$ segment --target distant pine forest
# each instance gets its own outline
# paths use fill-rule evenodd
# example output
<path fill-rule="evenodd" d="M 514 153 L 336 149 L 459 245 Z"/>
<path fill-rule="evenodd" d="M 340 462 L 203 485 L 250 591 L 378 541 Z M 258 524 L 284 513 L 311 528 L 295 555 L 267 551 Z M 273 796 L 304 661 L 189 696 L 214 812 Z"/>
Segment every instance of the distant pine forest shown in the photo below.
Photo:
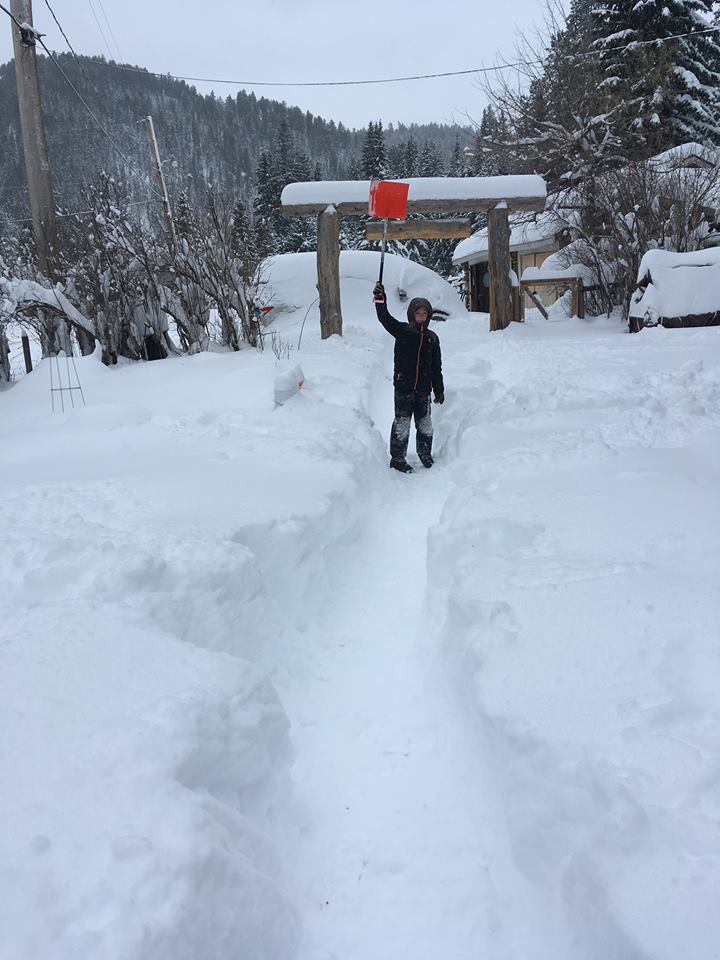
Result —
<path fill-rule="evenodd" d="M 371 172 L 397 176 L 414 167 L 410 175 L 449 173 L 455 156 L 464 155 L 473 142 L 472 129 L 438 124 L 382 127 L 374 122 L 369 130 L 355 130 L 296 108 L 243 91 L 225 97 L 201 94 L 185 82 L 99 59 L 66 55 L 58 55 L 59 63 L 122 152 L 117 152 L 83 107 L 55 65 L 47 57 L 38 57 L 45 124 L 57 206 L 62 212 L 82 208 L 89 187 L 104 173 L 126 184 L 133 201 L 148 197 L 147 181 L 155 183 L 146 132 L 139 121 L 152 114 L 171 196 L 183 193 L 194 206 L 203 206 L 209 191 L 226 202 L 243 201 L 250 209 L 257 194 L 259 169 L 266 175 L 274 168 L 281 179 L 350 179 L 366 175 L 368 162 L 385 168 Z M 0 220 L 29 216 L 13 61 L 0 66 Z M 368 156 L 367 138 L 374 142 L 381 128 L 383 156 Z"/>

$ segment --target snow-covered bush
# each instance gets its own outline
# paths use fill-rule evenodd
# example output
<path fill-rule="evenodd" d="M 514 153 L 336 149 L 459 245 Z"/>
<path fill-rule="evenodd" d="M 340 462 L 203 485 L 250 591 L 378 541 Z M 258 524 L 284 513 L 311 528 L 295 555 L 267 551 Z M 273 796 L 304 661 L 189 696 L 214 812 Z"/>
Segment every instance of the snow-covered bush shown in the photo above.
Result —
<path fill-rule="evenodd" d="M 256 345 L 259 331 L 250 309 L 261 280 L 262 260 L 244 207 L 224 208 L 210 195 L 206 212 L 199 216 L 182 197 L 179 204 L 175 239 L 168 236 L 164 223 L 146 213 L 141 221 L 123 186 L 104 174 L 86 196 L 91 213 L 64 222 L 58 273 L 63 282 L 52 284 L 35 268 L 31 249 L 19 240 L 4 242 L 5 255 L 0 260 L 0 279 L 5 295 L 0 314 L 32 326 L 40 336 L 44 356 L 68 349 L 71 331 L 85 354 L 93 351 L 96 340 L 101 344 L 104 363 L 113 364 L 121 357 L 135 360 L 160 358 L 179 348 L 190 353 L 207 348 L 210 338 L 208 326 L 213 309 L 219 317 L 220 344 L 236 351 L 244 341 Z M 174 321 L 178 337 L 170 337 L 168 318 Z"/>
<path fill-rule="evenodd" d="M 718 198 L 718 164 L 699 168 L 683 166 L 678 157 L 662 156 L 650 160 L 627 164 L 576 184 L 572 190 L 558 195 L 558 216 L 563 217 L 563 207 L 579 208 L 582 213 L 580 220 L 573 219 L 573 228 L 580 238 L 559 253 L 566 263 L 581 263 L 591 270 L 598 286 L 597 306 L 608 312 L 615 306 L 622 306 L 626 313 L 634 289 L 641 259 L 648 250 L 657 249 L 684 252 L 699 249 L 714 217 Z"/>

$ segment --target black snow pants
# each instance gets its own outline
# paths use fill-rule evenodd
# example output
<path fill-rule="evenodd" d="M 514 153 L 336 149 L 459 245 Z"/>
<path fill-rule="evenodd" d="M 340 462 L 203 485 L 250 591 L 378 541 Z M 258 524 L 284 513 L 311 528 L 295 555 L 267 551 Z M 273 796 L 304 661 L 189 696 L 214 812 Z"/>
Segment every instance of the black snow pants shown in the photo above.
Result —
<path fill-rule="evenodd" d="M 393 460 L 402 461 L 406 458 L 412 418 L 414 417 L 416 430 L 416 450 L 421 460 L 431 456 L 432 440 L 433 433 L 431 416 L 430 395 L 395 389 L 394 399 L 395 411 L 395 418 L 391 429 L 390 446 L 390 455 Z"/>

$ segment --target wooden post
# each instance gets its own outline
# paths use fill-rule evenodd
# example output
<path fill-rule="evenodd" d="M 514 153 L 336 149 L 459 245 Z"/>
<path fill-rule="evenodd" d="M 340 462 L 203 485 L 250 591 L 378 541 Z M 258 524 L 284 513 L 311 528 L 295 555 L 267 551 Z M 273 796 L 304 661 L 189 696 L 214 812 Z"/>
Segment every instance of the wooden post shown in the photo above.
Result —
<path fill-rule="evenodd" d="M 577 315 L 579 319 L 584 319 L 585 315 L 585 305 L 584 282 L 582 277 L 579 277 L 577 283 L 577 292 L 578 306 Z"/>
<path fill-rule="evenodd" d="M 59 247 L 56 216 L 49 159 L 44 129 L 38 77 L 34 35 L 28 31 L 20 31 L 13 21 L 12 28 L 15 62 L 16 83 L 27 178 L 38 263 L 43 274 L 51 280 L 56 280 L 56 258 Z M 22 24 L 32 25 L 32 0 L 11 0 L 11 14 Z"/>
<path fill-rule="evenodd" d="M 159 152 L 152 116 L 148 115 L 143 122 L 147 124 L 150 143 L 163 202 L 163 207 L 168 231 L 173 248 L 177 245 L 177 241 L 172 213 L 161 162 Z"/>
<path fill-rule="evenodd" d="M 509 217 L 507 204 L 503 202 L 499 204 L 488 213 L 489 270 L 490 278 L 490 332 L 505 329 L 513 318 L 512 289 L 510 274 L 511 269 Z"/>
<path fill-rule="evenodd" d="M 520 290 L 519 286 L 513 286 L 511 291 L 512 293 L 512 320 L 519 323 L 522 319 L 521 315 L 520 294 Z"/>
<path fill-rule="evenodd" d="M 338 212 L 333 205 L 329 205 L 318 217 L 317 265 L 321 334 L 323 340 L 335 334 L 342 335 L 342 323 L 339 268 L 340 246 L 340 220 Z"/>
<path fill-rule="evenodd" d="M 9 351 L 9 344 L 4 332 L 0 328 L 0 382 L 10 382 L 11 376 Z"/>
<path fill-rule="evenodd" d="M 21 337 L 26 373 L 32 372 L 32 361 L 29 343 L 29 339 L 27 333 L 23 333 Z"/>

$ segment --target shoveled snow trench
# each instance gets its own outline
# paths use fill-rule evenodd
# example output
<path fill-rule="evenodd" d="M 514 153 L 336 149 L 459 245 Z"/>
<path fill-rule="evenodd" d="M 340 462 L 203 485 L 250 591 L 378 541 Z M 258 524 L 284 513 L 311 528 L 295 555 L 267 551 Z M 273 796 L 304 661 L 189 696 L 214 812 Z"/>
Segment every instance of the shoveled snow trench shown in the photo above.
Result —
<path fill-rule="evenodd" d="M 373 498 L 359 540 L 336 557 L 337 568 L 330 580 L 328 602 L 308 632 L 314 639 L 314 651 L 290 690 L 279 691 L 293 722 L 293 737 L 297 758 L 293 772 L 297 797 L 307 816 L 295 856 L 303 890 L 305 941 L 299 955 L 305 960 L 416 957 L 464 958 L 476 955 L 488 922 L 489 846 L 492 794 L 484 760 L 448 695 L 445 670 L 432 641 L 428 599 L 432 603 L 432 571 L 427 571 L 427 534 L 442 510 L 447 474 L 440 464 L 432 472 L 410 477 L 389 476 Z"/>
<path fill-rule="evenodd" d="M 414 457 L 414 429 L 408 454 L 416 472 L 408 478 L 386 468 L 386 456 L 373 476 L 374 488 L 345 503 L 345 510 L 359 513 L 350 542 L 330 548 L 325 599 L 315 620 L 302 630 L 301 652 L 275 682 L 292 723 L 292 739 L 296 757 L 292 773 L 298 820 L 296 838 L 288 850 L 289 871 L 296 884 L 303 930 L 299 960 L 395 960 L 402 955 L 419 960 L 468 960 L 485 955 L 489 943 L 495 959 L 524 957 L 522 944 L 539 940 L 554 958 L 563 955 L 544 913 L 546 907 L 513 866 L 490 743 L 484 729 L 457 691 L 464 686 L 447 651 L 438 646 L 433 564 L 428 565 L 428 535 L 439 520 L 453 482 L 444 457 L 454 438 L 447 435 L 455 416 L 436 432 L 436 465 L 428 472 Z M 392 415 L 392 386 L 380 372 L 371 382 L 366 413 L 378 432 L 378 446 L 386 447 Z M 506 921 L 520 907 L 523 919 L 516 929 Z"/>
<path fill-rule="evenodd" d="M 607 960 L 674 959 L 688 935 L 698 956 L 711 958 L 712 890 L 720 869 L 710 819 L 699 828 L 696 812 L 710 800 L 707 784 L 720 772 L 707 736 L 718 680 L 696 686 L 701 673 L 716 671 L 712 642 L 720 609 L 718 586 L 688 558 L 693 573 L 678 579 L 677 551 L 710 551 L 720 516 L 712 494 L 720 400 L 716 377 L 696 358 L 693 341 L 632 342 L 602 323 L 596 335 L 559 328 L 521 342 L 493 343 L 492 364 L 478 356 L 456 357 L 450 407 L 436 418 L 436 467 L 406 477 L 375 470 L 372 491 L 353 492 L 344 507 L 359 514 L 352 538 L 330 552 L 326 600 L 302 635 L 302 654 L 276 683 L 292 722 L 298 834 L 287 850 L 304 929 L 300 960 L 390 960 L 404 955 L 419 960 Z M 393 405 L 389 380 L 377 377 L 366 409 L 385 447 Z M 679 495 L 688 455 L 694 464 L 691 495 Z M 686 933 L 677 932 L 678 895 L 682 899 Z M 712 851 L 701 868 L 695 856 L 700 848 Z M 661 585 L 674 577 L 678 589 L 670 594 Z M 626 397 L 640 398 L 629 418 Z"/>

